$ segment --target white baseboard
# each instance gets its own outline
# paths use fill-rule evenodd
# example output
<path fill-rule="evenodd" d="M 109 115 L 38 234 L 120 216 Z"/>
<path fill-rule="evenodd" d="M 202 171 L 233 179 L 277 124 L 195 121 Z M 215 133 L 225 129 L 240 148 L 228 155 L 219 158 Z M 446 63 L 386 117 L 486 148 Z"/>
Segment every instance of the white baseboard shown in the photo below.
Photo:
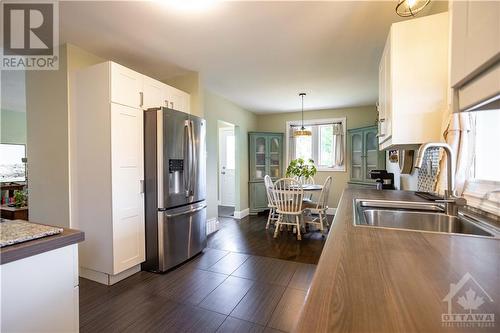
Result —
<path fill-rule="evenodd" d="M 218 229 L 219 231 L 219 222 L 217 218 L 211 218 L 206 221 L 206 234 L 208 235 L 217 231 Z"/>
<path fill-rule="evenodd" d="M 246 208 L 246 209 L 239 211 L 235 211 L 234 214 L 234 218 L 237 219 L 241 219 L 249 215 L 250 211 L 249 208 Z"/>
<path fill-rule="evenodd" d="M 97 271 L 83 267 L 79 267 L 79 276 L 105 285 L 112 285 L 140 271 L 142 266 L 136 265 L 128 269 L 115 275 L 111 275 L 107 273 Z"/>
<path fill-rule="evenodd" d="M 336 213 L 337 208 L 328 208 L 327 211 L 327 215 L 335 215 Z"/>

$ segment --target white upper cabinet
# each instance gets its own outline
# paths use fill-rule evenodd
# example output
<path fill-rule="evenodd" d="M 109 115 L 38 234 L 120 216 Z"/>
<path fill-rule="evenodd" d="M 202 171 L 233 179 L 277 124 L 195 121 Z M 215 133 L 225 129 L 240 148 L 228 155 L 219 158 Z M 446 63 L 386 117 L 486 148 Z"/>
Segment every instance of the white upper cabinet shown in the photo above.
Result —
<path fill-rule="evenodd" d="M 111 70 L 111 102 L 145 110 L 149 108 L 160 107 L 167 107 L 190 114 L 190 94 L 170 86 L 162 82 L 132 70 L 116 63 L 110 62 Z"/>
<path fill-rule="evenodd" d="M 500 54 L 500 1 L 453 1 L 450 6 L 451 12 L 452 34 L 451 45 L 452 49 L 451 58 L 451 86 L 457 88 L 461 86 L 494 63 L 499 60 Z"/>
<path fill-rule="evenodd" d="M 190 113 L 190 95 L 185 92 L 178 89 L 170 86 L 166 86 L 165 95 L 164 106 L 173 109 L 187 113 Z"/>
<path fill-rule="evenodd" d="M 142 101 L 143 75 L 123 66 L 116 63 L 110 62 L 111 72 L 111 101 L 120 104 L 137 108 L 141 107 Z"/>
<path fill-rule="evenodd" d="M 441 127 L 443 112 L 448 109 L 448 38 L 449 34 L 448 13 L 438 14 L 400 22 L 392 25 L 380 63 L 379 70 L 379 143 L 381 149 L 395 148 L 399 147 L 406 148 L 415 147 L 427 141 L 439 141 L 441 137 Z"/>
<path fill-rule="evenodd" d="M 378 133 L 379 143 L 386 141 L 392 136 L 392 122 L 391 103 L 390 98 L 391 94 L 390 77 L 391 72 L 390 69 L 390 35 L 389 33 L 380 63 L 379 68 L 379 95 L 378 110 L 379 114 L 378 119 Z"/>
<path fill-rule="evenodd" d="M 454 1 L 450 3 L 451 16 L 451 45 L 452 49 L 451 60 L 451 86 L 454 90 L 454 111 L 462 111 L 498 108 L 500 88 L 500 1 Z"/>
<path fill-rule="evenodd" d="M 150 78 L 146 76 L 143 76 L 143 101 L 142 108 L 145 110 L 151 108 L 164 106 L 165 94 L 166 89 L 167 85 L 157 80 Z"/>

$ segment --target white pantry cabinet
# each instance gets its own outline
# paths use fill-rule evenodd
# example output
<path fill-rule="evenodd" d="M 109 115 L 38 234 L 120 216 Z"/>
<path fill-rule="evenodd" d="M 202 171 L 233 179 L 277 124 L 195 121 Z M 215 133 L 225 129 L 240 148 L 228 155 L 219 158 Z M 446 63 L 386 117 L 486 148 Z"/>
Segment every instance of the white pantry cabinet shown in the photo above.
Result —
<path fill-rule="evenodd" d="M 143 171 L 143 112 L 140 101 L 137 97 L 142 87 L 142 75 L 110 62 L 106 62 L 79 70 L 76 74 L 76 86 L 73 117 L 71 131 L 76 139 L 70 167 L 72 212 L 75 217 L 75 227 L 85 232 L 86 241 L 80 244 L 80 275 L 105 284 L 111 284 L 139 270 L 141 262 L 145 260 Z"/>
<path fill-rule="evenodd" d="M 427 141 L 439 141 L 441 137 L 440 131 L 443 113 L 448 107 L 448 13 L 438 14 L 395 23 L 391 27 L 379 66 L 379 143 L 380 149 L 415 147 Z"/>

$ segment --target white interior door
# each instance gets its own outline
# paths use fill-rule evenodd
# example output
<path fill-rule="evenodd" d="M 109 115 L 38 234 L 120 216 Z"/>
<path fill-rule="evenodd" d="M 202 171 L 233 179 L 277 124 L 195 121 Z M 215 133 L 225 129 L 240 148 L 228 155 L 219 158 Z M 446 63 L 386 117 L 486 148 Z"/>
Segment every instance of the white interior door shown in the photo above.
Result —
<path fill-rule="evenodd" d="M 234 128 L 221 128 L 219 131 L 219 196 L 220 204 L 224 206 L 235 206 L 235 141 Z"/>

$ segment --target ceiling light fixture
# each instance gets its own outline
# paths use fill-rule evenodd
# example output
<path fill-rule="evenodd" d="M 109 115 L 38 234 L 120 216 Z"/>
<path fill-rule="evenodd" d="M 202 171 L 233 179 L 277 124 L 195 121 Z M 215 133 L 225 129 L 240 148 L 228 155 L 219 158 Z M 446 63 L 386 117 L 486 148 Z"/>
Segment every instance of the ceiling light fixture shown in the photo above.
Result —
<path fill-rule="evenodd" d="M 432 0 L 401 0 L 396 7 L 396 12 L 399 16 L 404 17 L 409 17 L 414 16 L 419 12 L 425 8 L 430 2 Z"/>
<path fill-rule="evenodd" d="M 304 127 L 304 98 L 306 95 L 306 93 L 299 93 L 300 98 L 301 96 L 302 102 L 302 112 L 301 110 L 302 118 L 302 122 L 300 130 L 298 130 L 294 131 L 293 136 L 296 137 L 307 136 L 311 136 L 312 134 L 312 132 Z"/>

